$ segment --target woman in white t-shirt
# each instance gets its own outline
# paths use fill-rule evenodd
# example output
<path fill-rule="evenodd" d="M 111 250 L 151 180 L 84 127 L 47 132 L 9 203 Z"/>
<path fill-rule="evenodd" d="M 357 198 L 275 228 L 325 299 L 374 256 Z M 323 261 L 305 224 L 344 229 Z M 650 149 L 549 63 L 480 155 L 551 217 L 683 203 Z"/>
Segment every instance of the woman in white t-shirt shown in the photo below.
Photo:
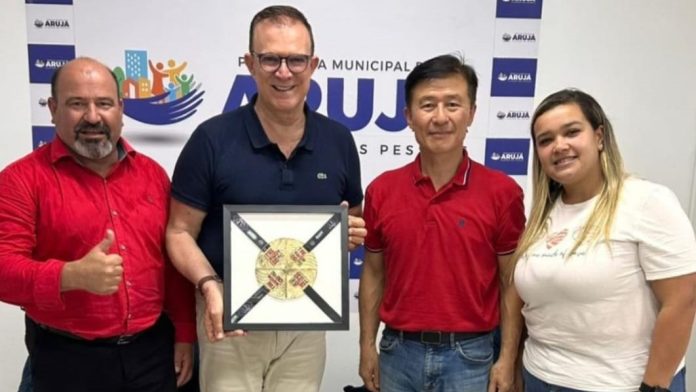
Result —
<path fill-rule="evenodd" d="M 528 333 L 523 356 L 525 388 L 527 392 L 548 391 L 665 391 L 684 391 L 684 359 L 696 307 L 696 243 L 692 227 L 674 194 L 663 186 L 626 175 L 610 122 L 600 106 L 589 94 L 569 88 L 550 95 L 537 108 L 532 119 L 532 137 L 534 146 L 533 203 L 528 225 L 520 241 L 516 255 L 515 286 L 523 302 L 522 309 Z"/>

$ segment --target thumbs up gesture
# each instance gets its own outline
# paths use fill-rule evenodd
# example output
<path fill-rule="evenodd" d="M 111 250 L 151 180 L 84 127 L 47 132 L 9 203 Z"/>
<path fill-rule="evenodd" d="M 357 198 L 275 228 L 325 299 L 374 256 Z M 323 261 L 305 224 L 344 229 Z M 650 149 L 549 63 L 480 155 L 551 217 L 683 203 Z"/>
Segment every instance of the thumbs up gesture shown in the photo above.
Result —
<path fill-rule="evenodd" d="M 62 291 L 81 289 L 95 294 L 104 295 L 110 295 L 117 291 L 123 275 L 122 258 L 117 254 L 108 254 L 109 250 L 113 243 L 115 238 L 114 234 L 112 230 L 107 229 L 104 238 L 83 257 L 80 259 L 66 264 L 63 269 L 61 277 L 61 287 Z"/>

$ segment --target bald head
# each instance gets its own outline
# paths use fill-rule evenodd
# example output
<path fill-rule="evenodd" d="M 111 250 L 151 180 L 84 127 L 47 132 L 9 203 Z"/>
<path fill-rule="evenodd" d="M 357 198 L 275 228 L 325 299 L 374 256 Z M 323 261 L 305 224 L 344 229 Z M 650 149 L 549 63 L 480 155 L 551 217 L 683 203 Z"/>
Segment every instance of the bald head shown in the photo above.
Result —
<path fill-rule="evenodd" d="M 102 71 L 110 74 L 114 82 L 114 86 L 116 90 L 116 94 L 120 99 L 120 91 L 116 75 L 104 64 L 94 59 L 87 57 L 79 57 L 65 64 L 56 70 L 51 79 L 51 96 L 55 99 L 57 99 L 60 88 L 59 87 L 61 76 L 66 70 L 69 71 L 75 68 L 83 70 L 86 72 L 100 72 Z"/>
<path fill-rule="evenodd" d="M 118 151 L 114 148 L 120 137 L 123 124 L 123 103 L 119 96 L 117 82 L 112 72 L 103 64 L 93 59 L 79 58 L 65 64 L 57 71 L 52 80 L 52 97 L 47 101 L 57 135 L 75 154 L 84 163 L 89 163 L 104 168 L 116 162 Z"/>

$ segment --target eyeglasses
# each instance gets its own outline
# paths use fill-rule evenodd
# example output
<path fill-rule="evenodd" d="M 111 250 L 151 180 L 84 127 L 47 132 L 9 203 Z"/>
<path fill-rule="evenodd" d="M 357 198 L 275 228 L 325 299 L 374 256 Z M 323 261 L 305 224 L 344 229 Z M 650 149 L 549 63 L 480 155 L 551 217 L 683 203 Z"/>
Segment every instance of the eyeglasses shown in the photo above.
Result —
<path fill-rule="evenodd" d="M 291 72 L 295 74 L 303 72 L 309 64 L 311 57 L 310 55 L 295 54 L 287 56 L 281 56 L 271 53 L 261 53 L 251 52 L 257 58 L 262 69 L 267 72 L 272 73 L 276 72 L 280 67 L 283 61 L 285 61 L 287 67 Z"/>

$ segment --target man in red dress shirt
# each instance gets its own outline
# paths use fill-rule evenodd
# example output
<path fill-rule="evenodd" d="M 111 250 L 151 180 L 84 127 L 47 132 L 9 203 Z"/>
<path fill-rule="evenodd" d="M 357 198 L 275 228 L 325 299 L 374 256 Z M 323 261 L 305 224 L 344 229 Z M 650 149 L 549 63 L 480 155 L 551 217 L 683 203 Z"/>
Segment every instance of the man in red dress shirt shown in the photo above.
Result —
<path fill-rule="evenodd" d="M 52 78 L 49 106 L 57 137 L 51 142 L 6 167 L 0 174 L 0 282 L 0 300 L 24 307 L 27 318 L 27 343 L 32 363 L 34 391 L 173 391 L 191 377 L 192 347 L 195 334 L 192 286 L 175 271 L 166 257 L 164 245 L 169 193 L 169 180 L 163 169 L 151 159 L 137 152 L 121 137 L 123 108 L 116 79 L 107 67 L 93 59 L 79 58 L 61 67 Z"/>

